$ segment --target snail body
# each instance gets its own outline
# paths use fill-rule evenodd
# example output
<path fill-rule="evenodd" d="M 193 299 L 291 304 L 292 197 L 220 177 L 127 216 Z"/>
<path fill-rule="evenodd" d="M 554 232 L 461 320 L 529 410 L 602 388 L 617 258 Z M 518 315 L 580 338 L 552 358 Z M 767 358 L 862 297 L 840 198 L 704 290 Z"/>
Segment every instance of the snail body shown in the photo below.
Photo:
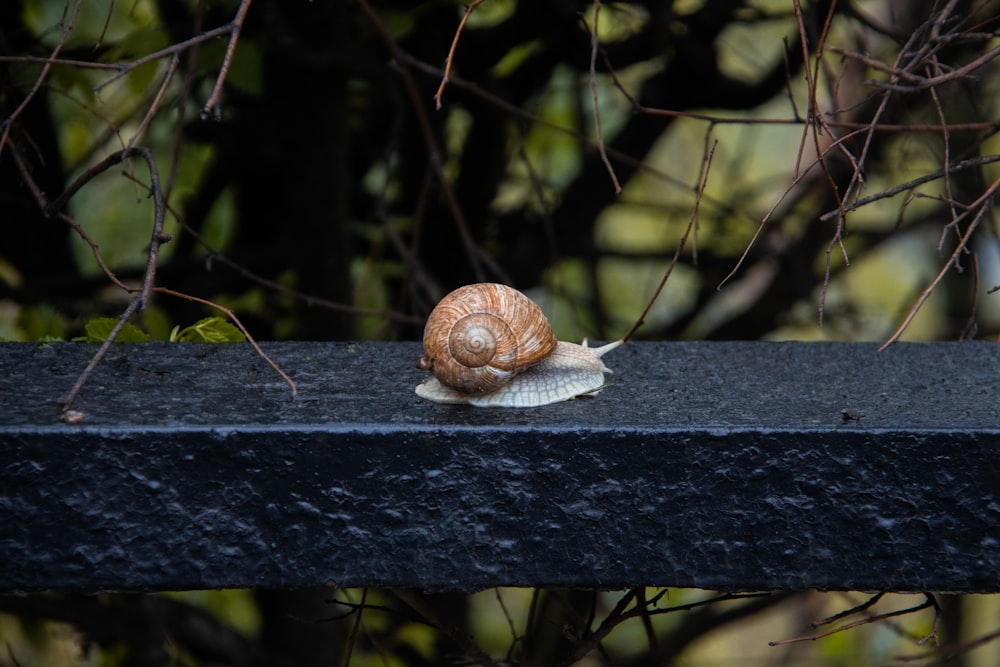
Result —
<path fill-rule="evenodd" d="M 601 360 L 601 356 L 619 345 L 620 341 L 596 348 L 556 340 L 547 320 L 538 305 L 518 291 L 500 284 L 480 283 L 459 288 L 442 299 L 429 316 L 424 333 L 424 355 L 417 364 L 418 368 L 432 371 L 434 375 L 416 388 L 416 393 L 423 398 L 439 403 L 502 407 L 533 407 L 568 400 L 581 395 L 597 393 L 605 384 L 604 374 L 611 372 Z"/>

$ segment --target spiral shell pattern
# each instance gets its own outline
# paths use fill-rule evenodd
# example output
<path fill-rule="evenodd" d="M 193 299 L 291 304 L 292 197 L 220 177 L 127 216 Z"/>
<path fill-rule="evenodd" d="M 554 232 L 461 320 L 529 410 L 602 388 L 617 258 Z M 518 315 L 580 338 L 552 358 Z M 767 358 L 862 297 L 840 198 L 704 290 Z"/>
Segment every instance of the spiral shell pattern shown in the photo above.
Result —
<path fill-rule="evenodd" d="M 429 316 L 424 332 L 424 358 L 418 363 L 419 367 L 431 370 L 440 382 L 459 391 L 476 394 L 492 391 L 506 383 L 518 373 L 549 355 L 556 348 L 556 339 L 546 318 L 538 306 L 517 290 L 500 284 L 480 283 L 459 288 L 442 299 Z"/>

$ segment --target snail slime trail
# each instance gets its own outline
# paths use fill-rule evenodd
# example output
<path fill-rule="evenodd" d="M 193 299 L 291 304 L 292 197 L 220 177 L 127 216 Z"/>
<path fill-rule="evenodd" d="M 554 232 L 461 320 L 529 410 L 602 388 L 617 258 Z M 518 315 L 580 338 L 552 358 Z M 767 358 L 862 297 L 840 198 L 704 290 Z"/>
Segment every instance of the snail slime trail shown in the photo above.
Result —
<path fill-rule="evenodd" d="M 443 298 L 432 311 L 425 326 L 423 341 L 424 355 L 417 363 L 418 368 L 431 371 L 434 375 L 415 388 L 418 395 L 435 403 L 472 405 L 483 407 L 534 407 L 568 400 L 585 394 L 596 394 L 605 384 L 605 373 L 613 372 L 600 360 L 603 355 L 621 344 L 621 340 L 596 348 L 589 348 L 585 339 L 582 344 L 557 341 L 541 308 L 519 291 L 501 284 L 479 283 L 458 288 Z"/>

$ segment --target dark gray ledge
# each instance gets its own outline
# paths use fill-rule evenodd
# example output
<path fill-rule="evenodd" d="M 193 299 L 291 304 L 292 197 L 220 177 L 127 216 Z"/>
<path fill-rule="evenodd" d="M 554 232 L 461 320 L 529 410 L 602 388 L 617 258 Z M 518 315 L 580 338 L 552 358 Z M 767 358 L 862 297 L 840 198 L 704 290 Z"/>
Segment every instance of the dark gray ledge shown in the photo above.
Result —
<path fill-rule="evenodd" d="M 0 592 L 44 590 L 79 591 L 307 586 L 410 586 L 440 590 L 474 590 L 499 584 L 618 588 L 643 584 L 729 589 L 819 589 L 1000 591 L 1000 344 L 899 344 L 881 353 L 868 344 L 703 343 L 630 344 L 608 355 L 612 383 L 600 396 L 529 410 L 454 408 L 425 403 L 412 392 L 424 374 L 414 368 L 418 344 L 269 343 L 265 349 L 300 383 L 298 396 L 246 345 L 147 344 L 115 346 L 76 404 L 86 417 L 78 426 L 61 424 L 57 405 L 97 347 L 63 343 L 0 346 Z"/>

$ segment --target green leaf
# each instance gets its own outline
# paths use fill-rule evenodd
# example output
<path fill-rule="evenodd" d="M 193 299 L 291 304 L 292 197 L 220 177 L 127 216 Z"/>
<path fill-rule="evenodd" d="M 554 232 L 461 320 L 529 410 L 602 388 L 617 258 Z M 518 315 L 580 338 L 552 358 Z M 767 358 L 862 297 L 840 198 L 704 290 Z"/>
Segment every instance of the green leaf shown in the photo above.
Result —
<path fill-rule="evenodd" d="M 72 339 L 77 342 L 100 343 L 106 340 L 119 321 L 115 318 L 96 318 L 87 322 L 85 326 L 85 335 Z M 126 322 L 115 338 L 115 342 L 122 343 L 136 343 L 149 342 L 149 335 L 130 323 Z"/>
<path fill-rule="evenodd" d="M 212 343 L 235 342 L 245 342 L 246 338 L 240 330 L 221 317 L 213 316 L 201 320 L 190 326 L 178 331 L 171 332 L 171 340 L 177 342 L 193 342 Z"/>

